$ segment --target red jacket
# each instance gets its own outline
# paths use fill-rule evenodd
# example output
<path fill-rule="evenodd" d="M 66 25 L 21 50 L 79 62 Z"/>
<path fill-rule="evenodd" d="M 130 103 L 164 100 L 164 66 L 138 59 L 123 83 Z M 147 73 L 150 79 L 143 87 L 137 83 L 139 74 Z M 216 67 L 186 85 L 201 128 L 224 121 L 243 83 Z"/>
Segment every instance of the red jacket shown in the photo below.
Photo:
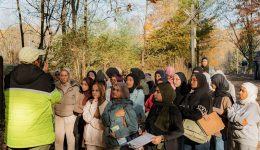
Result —
<path fill-rule="evenodd" d="M 145 111 L 148 112 L 149 112 L 153 105 L 153 102 L 154 94 L 151 94 L 150 96 L 145 103 Z"/>

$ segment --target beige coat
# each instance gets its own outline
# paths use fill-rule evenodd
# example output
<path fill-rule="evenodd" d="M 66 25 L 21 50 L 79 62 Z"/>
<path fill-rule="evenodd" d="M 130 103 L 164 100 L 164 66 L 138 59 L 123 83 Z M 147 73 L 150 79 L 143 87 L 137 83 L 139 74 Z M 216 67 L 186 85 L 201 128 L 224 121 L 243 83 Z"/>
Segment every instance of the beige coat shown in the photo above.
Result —
<path fill-rule="evenodd" d="M 232 106 L 232 103 L 229 97 L 226 96 L 221 99 L 223 99 L 221 104 L 220 108 L 213 107 L 213 111 L 217 112 L 219 115 L 225 114 L 224 113 L 228 110 L 226 109 Z"/>
<path fill-rule="evenodd" d="M 76 82 L 70 81 L 65 86 L 63 85 L 59 82 L 56 83 L 56 86 L 59 91 L 61 91 L 62 95 L 62 97 L 61 101 L 54 106 L 54 110 L 56 115 L 63 117 L 65 117 L 73 115 L 74 110 L 77 103 L 81 98 L 81 94 L 79 90 L 79 87 Z"/>
<path fill-rule="evenodd" d="M 104 127 L 101 119 L 98 119 L 94 117 L 94 115 L 98 106 L 98 102 L 96 101 L 89 100 L 85 106 L 84 107 L 83 114 L 83 118 L 86 122 L 86 124 L 84 130 L 84 140 L 86 145 L 89 145 L 101 147 L 105 147 L 105 144 L 103 136 Z M 103 112 L 108 102 L 109 101 L 105 101 L 99 106 L 100 114 L 101 116 Z"/>
<path fill-rule="evenodd" d="M 81 114 L 83 113 L 83 111 L 84 105 L 83 107 L 82 103 L 85 97 L 84 94 L 80 93 L 78 99 L 78 100 L 75 105 L 74 110 L 74 112 Z"/>

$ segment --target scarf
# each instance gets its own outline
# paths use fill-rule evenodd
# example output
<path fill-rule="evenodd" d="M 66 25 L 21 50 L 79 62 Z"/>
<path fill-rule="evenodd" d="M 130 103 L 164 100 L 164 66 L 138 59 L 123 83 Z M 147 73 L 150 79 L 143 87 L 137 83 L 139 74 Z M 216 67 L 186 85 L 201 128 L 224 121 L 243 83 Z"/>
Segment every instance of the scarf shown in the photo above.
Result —
<path fill-rule="evenodd" d="M 170 123 L 169 108 L 174 105 L 173 102 L 176 96 L 176 94 L 169 83 L 162 83 L 158 85 L 158 87 L 162 96 L 162 102 L 156 102 L 155 105 L 163 106 L 155 122 L 155 126 L 161 130 L 164 131 L 168 131 Z"/>
<path fill-rule="evenodd" d="M 162 82 L 165 83 L 167 82 L 167 79 L 165 71 L 160 69 L 161 70 L 157 70 L 155 73 L 155 75 L 158 74 L 161 76 L 161 79 L 158 80 L 164 81 Z M 158 82 L 156 79 L 155 82 L 156 86 L 158 83 Z"/>
<path fill-rule="evenodd" d="M 205 94 L 209 94 L 209 88 L 208 84 L 206 80 L 206 77 L 201 73 L 193 73 L 192 76 L 195 76 L 197 80 L 198 84 L 196 88 L 192 89 L 193 91 L 192 93 L 188 94 L 185 100 L 185 106 L 189 106 L 190 108 L 194 108 L 196 106 L 202 101 L 204 100 L 204 96 Z"/>
<path fill-rule="evenodd" d="M 216 87 L 216 88 L 213 94 L 214 97 L 213 106 L 219 108 L 221 107 L 221 102 L 222 104 L 223 97 L 227 96 L 227 97 L 231 98 L 231 102 L 232 100 L 231 95 L 228 93 L 229 87 L 228 81 L 226 79 L 222 74 L 216 74 L 212 76 L 211 79 L 212 85 L 213 83 Z"/>
<path fill-rule="evenodd" d="M 249 82 L 245 82 L 247 83 L 244 83 L 240 86 L 244 87 L 247 91 L 248 97 L 246 99 L 242 100 L 240 100 L 240 103 L 243 104 L 253 103 L 257 103 L 256 100 L 258 92 L 258 88 L 253 84 Z"/>
<path fill-rule="evenodd" d="M 181 104 L 184 96 L 185 96 L 189 93 L 190 89 L 188 86 L 186 77 L 185 77 L 184 73 L 180 72 L 177 72 L 176 75 L 180 78 L 181 82 L 181 85 L 178 87 L 176 87 L 176 98 L 174 102 L 177 106 Z"/>

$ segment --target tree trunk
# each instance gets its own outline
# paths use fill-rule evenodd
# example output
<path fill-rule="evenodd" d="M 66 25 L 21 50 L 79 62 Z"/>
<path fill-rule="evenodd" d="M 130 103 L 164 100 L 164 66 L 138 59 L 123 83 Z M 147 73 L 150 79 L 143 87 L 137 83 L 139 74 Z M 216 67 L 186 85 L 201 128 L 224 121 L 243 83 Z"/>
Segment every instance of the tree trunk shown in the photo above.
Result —
<path fill-rule="evenodd" d="M 62 3 L 62 7 L 61 18 L 61 22 L 60 20 L 62 27 L 62 34 L 65 35 L 66 33 L 66 18 L 67 16 L 66 15 L 67 13 L 66 0 L 63 0 Z"/>
<path fill-rule="evenodd" d="M 85 55 L 85 51 L 84 50 L 82 56 L 83 56 L 81 64 L 82 68 L 81 69 L 82 73 L 81 71 L 81 79 L 82 79 L 86 76 L 85 72 L 86 74 L 86 64 Z"/>
<path fill-rule="evenodd" d="M 200 62 L 200 52 L 199 41 L 197 41 L 196 54 L 196 66 L 199 66 Z"/>
<path fill-rule="evenodd" d="M 88 8 L 87 4 L 88 6 L 87 2 L 88 4 L 88 0 L 84 0 L 84 29 L 86 34 L 88 30 L 87 20 L 88 18 Z"/>
<path fill-rule="evenodd" d="M 77 24 L 76 26 L 77 18 L 77 13 L 76 4 L 76 0 L 71 0 L 72 15 L 72 30 L 75 34 L 77 26 Z"/>
<path fill-rule="evenodd" d="M 250 52 L 249 57 L 248 64 L 248 68 L 247 73 L 250 73 L 248 74 L 252 73 L 253 65 L 253 52 Z"/>
<path fill-rule="evenodd" d="M 40 34 L 40 40 L 39 49 L 43 49 L 45 33 L 44 30 L 44 22 L 45 16 L 44 11 L 45 13 L 44 8 L 44 6 L 45 0 L 41 0 L 40 5 L 41 11 L 40 9 L 41 13 L 41 24 L 40 29 L 41 27 L 40 31 L 41 29 Z"/>
<path fill-rule="evenodd" d="M 248 71 L 246 72 L 251 73 L 252 69 L 253 69 L 253 65 L 254 53 L 255 49 L 253 47 L 254 44 L 252 43 L 254 43 L 253 32 L 254 29 L 252 28 L 254 28 L 249 20 L 249 19 L 250 18 L 246 17 L 246 21 L 248 29 L 247 30 L 247 37 L 248 49 L 249 53 L 248 70 Z"/>
<path fill-rule="evenodd" d="M 22 47 L 24 47 L 25 46 L 24 41 L 24 34 L 22 24 L 22 20 L 20 6 L 19 0 L 17 0 L 17 7 L 19 18 L 20 27 L 21 39 Z"/>
<path fill-rule="evenodd" d="M 144 36 L 143 34 L 144 42 L 144 48 L 142 52 L 142 57 L 141 55 L 142 58 L 141 59 L 142 63 L 141 61 L 142 65 L 142 69 L 144 69 L 145 63 L 145 55 L 147 47 L 146 40 L 147 40 L 146 37 L 146 32 L 147 34 L 146 30 L 147 31 L 146 27 L 148 18 L 148 0 L 146 0 L 146 6 L 145 15 L 144 30 Z"/>
<path fill-rule="evenodd" d="M 88 40 L 88 19 L 87 21 L 88 17 L 88 0 L 84 0 L 84 15 L 83 22 L 84 20 L 83 24 L 84 40 L 83 40 L 86 46 L 85 52 L 83 49 L 83 53 L 82 66 L 83 68 L 82 73 L 82 77 L 85 77 L 86 76 L 85 72 L 86 74 L 86 61 L 88 56 L 86 56 L 86 50 L 87 52 L 89 47 Z"/>

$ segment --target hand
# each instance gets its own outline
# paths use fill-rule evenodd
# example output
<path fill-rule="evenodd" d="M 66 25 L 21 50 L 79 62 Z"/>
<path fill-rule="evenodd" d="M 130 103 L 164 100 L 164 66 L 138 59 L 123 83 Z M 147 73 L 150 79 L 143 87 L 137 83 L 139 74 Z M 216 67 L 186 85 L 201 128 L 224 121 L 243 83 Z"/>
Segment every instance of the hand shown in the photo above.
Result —
<path fill-rule="evenodd" d="M 217 112 L 217 108 L 215 107 L 213 107 L 213 111 L 216 112 Z"/>
<path fill-rule="evenodd" d="M 48 64 L 49 63 L 45 62 L 42 70 L 46 73 L 48 72 Z"/>
<path fill-rule="evenodd" d="M 216 137 L 221 137 L 221 132 L 220 131 L 214 134 Z"/>
<path fill-rule="evenodd" d="M 156 145 L 160 144 L 162 140 L 162 137 L 160 136 L 154 136 L 152 139 L 152 143 Z"/>
<path fill-rule="evenodd" d="M 112 137 L 116 139 L 116 135 L 115 132 L 111 132 L 110 135 Z"/>
<path fill-rule="evenodd" d="M 209 120 L 210 119 L 208 115 L 206 114 L 204 116 L 203 114 L 203 118 L 206 120 Z"/>
<path fill-rule="evenodd" d="M 249 123 L 248 122 L 246 118 L 244 120 L 243 118 L 242 125 L 245 126 Z"/>
<path fill-rule="evenodd" d="M 124 109 L 121 109 L 119 110 L 115 113 L 116 117 L 124 117 L 125 116 L 125 112 Z"/>

